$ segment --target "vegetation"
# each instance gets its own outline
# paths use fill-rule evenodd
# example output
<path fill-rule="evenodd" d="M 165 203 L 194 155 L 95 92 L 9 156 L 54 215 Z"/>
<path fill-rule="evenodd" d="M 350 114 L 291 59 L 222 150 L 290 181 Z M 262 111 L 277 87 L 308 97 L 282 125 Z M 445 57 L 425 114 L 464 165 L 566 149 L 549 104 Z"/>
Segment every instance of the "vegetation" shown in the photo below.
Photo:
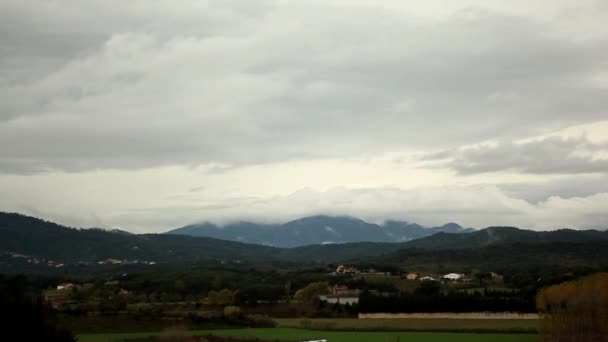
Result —
<path fill-rule="evenodd" d="M 538 294 L 537 301 L 538 310 L 542 315 L 541 328 L 540 332 L 542 341 L 606 341 L 608 337 L 608 273 L 598 273 L 579 280 L 567 282 L 544 289 Z"/>
<path fill-rule="evenodd" d="M 378 312 L 387 313 L 441 312 L 536 312 L 533 298 L 527 298 L 518 293 L 486 291 L 484 294 L 477 292 L 470 293 L 458 291 L 451 291 L 447 293 L 441 293 L 438 282 L 427 281 L 413 293 L 402 293 L 395 295 L 375 295 L 369 292 L 365 292 L 360 296 L 359 306 L 361 312 L 370 313 Z"/>
<path fill-rule="evenodd" d="M 515 334 L 485 334 L 463 333 L 435 333 L 413 332 L 353 332 L 331 331 L 314 331 L 290 328 L 275 328 L 273 329 L 242 329 L 191 331 L 190 334 L 197 336 L 203 336 L 210 335 L 226 337 L 257 339 L 262 339 L 274 341 L 296 341 L 316 339 L 326 339 L 332 342 L 359 342 L 382 341 L 434 342 L 444 341 L 465 342 L 484 342 L 490 340 L 496 342 L 527 342 L 537 341 L 537 335 Z M 135 333 L 131 334 L 112 334 L 82 335 L 78 336 L 80 342 L 111 341 L 126 341 L 134 339 L 142 340 L 154 336 L 162 336 L 163 333 L 152 334 L 148 333 Z"/>
<path fill-rule="evenodd" d="M 0 311 L 2 312 L 0 319 L 4 328 L 2 332 L 4 336 L 19 336 L 19 340 L 30 341 L 71 342 L 75 340 L 70 332 L 58 327 L 52 308 L 47 304 L 38 291 L 33 288 L 24 277 L 19 276 L 15 277 L 5 277 L 0 274 Z"/>
<path fill-rule="evenodd" d="M 60 271 L 79 263 L 81 267 L 69 268 L 69 272 L 82 271 L 88 267 L 98 273 L 99 269 L 93 267 L 97 262 L 108 259 L 131 262 L 152 261 L 156 263 L 176 265 L 227 264 L 252 264 L 319 263 L 338 262 L 357 259 L 361 262 L 397 266 L 401 268 L 431 271 L 457 271 L 468 267 L 492 272 L 498 264 L 521 270 L 537 267 L 551 268 L 559 264 L 573 267 L 588 266 L 596 268 L 608 268 L 608 232 L 562 230 L 554 232 L 535 232 L 506 227 L 495 227 L 471 233 L 461 234 L 438 233 L 429 237 L 402 243 L 363 242 L 331 245 L 315 245 L 292 248 L 277 248 L 202 237 L 194 237 L 168 234 L 131 234 L 120 231 L 108 231 L 97 229 L 73 229 L 23 215 L 0 213 L 0 252 L 18 253 L 33 258 L 56 261 L 65 264 Z M 8 259 L 0 265 L 0 270 L 11 271 L 32 269 L 37 272 L 45 268 L 21 263 L 17 267 L 7 268 L 19 259 Z"/>
<path fill-rule="evenodd" d="M 421 331 L 444 332 L 507 333 L 537 333 L 538 323 L 536 320 L 522 319 L 460 319 L 456 318 L 444 319 L 425 318 L 425 319 L 405 318 L 373 319 L 341 318 L 308 318 L 304 319 L 297 318 L 279 319 L 276 320 L 280 327 L 302 328 L 320 330 L 345 331 Z"/>
<path fill-rule="evenodd" d="M 608 270 L 608 241 L 604 232 L 590 231 L 583 232 L 561 231 L 550 234 L 538 234 L 511 228 L 493 228 L 456 237 L 449 234 L 437 234 L 420 241 L 394 244 L 364 243 L 303 247 L 284 249 L 203 238 L 168 235 L 138 235 L 113 231 L 71 229 L 25 216 L 0 214 L 0 273 L 27 273 L 29 278 L 2 275 L 2 306 L 17 313 L 6 322 L 19 318 L 32 323 L 49 340 L 66 341 L 72 338 L 57 322 L 77 332 L 156 331 L 179 324 L 204 334 L 212 329 L 231 328 L 233 332 L 218 330 L 225 336 L 269 339 L 317 336 L 319 331 L 332 335 L 338 340 L 356 340 L 363 335 L 349 333 L 383 331 L 388 335 L 368 335 L 379 339 L 400 336 L 392 330 L 420 330 L 446 332 L 506 332 L 523 334 L 536 331 L 535 321 L 510 325 L 509 320 L 497 322 L 486 321 L 456 326 L 443 320 L 393 321 L 403 325 L 381 321 L 352 323 L 359 313 L 470 312 L 535 312 L 537 307 L 543 315 L 542 336 L 579 336 L 583 330 L 605 335 L 606 309 L 604 293 L 606 275 L 576 280 L 593 273 Z M 321 300 L 320 295 L 328 294 L 333 285 L 359 295 L 359 301 L 348 305 Z M 442 274 L 455 272 L 467 274 L 461 282 L 406 280 L 409 272 L 440 278 Z M 320 261 L 351 257 L 361 252 L 364 257 L 348 263 L 345 272 L 334 272 L 339 264 Z M 269 317 L 298 319 L 285 327 L 301 329 L 274 329 L 278 323 Z M 128 336 L 148 339 L 151 334 Z M 111 258 L 108 262 L 97 263 L 100 258 Z M 59 289 L 59 283 L 73 283 Z M 383 256 L 365 257 L 391 251 Z"/>

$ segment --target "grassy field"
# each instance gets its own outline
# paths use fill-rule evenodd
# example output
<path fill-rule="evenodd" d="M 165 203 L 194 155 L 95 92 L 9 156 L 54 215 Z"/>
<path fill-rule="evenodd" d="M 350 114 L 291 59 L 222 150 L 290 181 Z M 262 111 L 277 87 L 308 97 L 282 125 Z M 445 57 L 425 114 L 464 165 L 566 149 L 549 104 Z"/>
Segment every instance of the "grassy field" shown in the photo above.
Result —
<path fill-rule="evenodd" d="M 534 320 L 515 319 L 410 319 L 308 319 L 304 326 L 302 319 L 275 319 L 279 324 L 280 327 L 297 328 L 309 328 L 321 330 L 343 330 L 366 331 L 428 331 L 439 332 L 443 331 L 456 332 L 499 332 L 536 333 L 538 326 L 538 321 Z"/>
<path fill-rule="evenodd" d="M 282 341 L 296 341 L 314 339 L 325 339 L 329 342 L 395 342 L 399 341 L 410 342 L 437 342 L 441 341 L 460 342 L 480 342 L 484 341 L 501 342 L 532 342 L 538 340 L 537 335 L 529 334 L 489 334 L 455 333 L 417 332 L 380 332 L 314 331 L 291 328 L 261 328 L 259 329 L 237 329 L 192 331 L 192 335 L 212 335 L 227 337 L 243 337 Z M 133 333 L 129 334 L 112 334 L 78 335 L 79 342 L 99 342 L 104 341 L 108 342 L 125 341 L 132 339 L 141 339 L 146 337 L 168 335 L 165 333 Z"/>

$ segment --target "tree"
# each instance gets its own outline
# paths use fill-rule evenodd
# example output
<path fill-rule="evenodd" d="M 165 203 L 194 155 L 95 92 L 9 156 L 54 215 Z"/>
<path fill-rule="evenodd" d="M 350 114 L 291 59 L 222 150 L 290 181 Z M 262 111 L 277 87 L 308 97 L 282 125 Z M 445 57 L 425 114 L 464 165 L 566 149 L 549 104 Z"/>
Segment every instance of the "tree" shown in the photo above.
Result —
<path fill-rule="evenodd" d="M 480 287 L 483 287 L 487 280 L 491 279 L 492 277 L 491 273 L 487 272 L 478 272 L 474 274 L 474 278 L 478 281 Z"/>
<path fill-rule="evenodd" d="M 441 283 L 437 281 L 423 281 L 420 286 L 416 289 L 414 293 L 418 295 L 424 295 L 431 296 L 439 294 L 441 290 Z"/>
<path fill-rule="evenodd" d="M 329 293 L 329 284 L 326 282 L 315 282 L 309 284 L 305 287 L 295 292 L 294 298 L 299 301 L 309 303 L 313 303 L 318 301 L 319 294 L 320 295 Z"/>
<path fill-rule="evenodd" d="M 42 297 L 39 291 L 33 289 L 26 278 L 21 276 L 6 278 L 0 274 L 0 321 L 3 327 L 2 332 L 3 336 L 8 337 L 18 337 L 17 340 L 30 341 L 71 342 L 75 341 L 74 336 L 69 331 L 59 328 L 56 322 L 54 313 L 51 307 Z"/>
<path fill-rule="evenodd" d="M 220 291 L 209 291 L 207 298 L 208 304 L 213 305 L 229 305 L 235 303 L 235 300 L 238 295 L 237 291 L 232 291 L 228 289 L 223 289 Z"/>
<path fill-rule="evenodd" d="M 290 302 L 291 298 L 291 281 L 288 280 L 285 285 L 285 298 L 288 303 Z"/>
<path fill-rule="evenodd" d="M 543 289 L 539 293 L 537 297 L 537 308 L 541 317 L 541 324 L 540 333 L 542 341 L 606 341 L 608 334 L 608 273 L 598 273 L 578 280 L 566 282 Z"/>

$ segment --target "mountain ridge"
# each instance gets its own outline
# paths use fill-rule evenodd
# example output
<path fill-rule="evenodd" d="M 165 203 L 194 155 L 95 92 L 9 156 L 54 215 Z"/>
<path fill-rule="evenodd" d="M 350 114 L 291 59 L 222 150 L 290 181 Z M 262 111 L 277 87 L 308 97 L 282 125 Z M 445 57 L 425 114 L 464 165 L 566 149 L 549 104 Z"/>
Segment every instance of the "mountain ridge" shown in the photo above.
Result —
<path fill-rule="evenodd" d="M 487 248 L 504 250 L 517 245 L 533 254 L 536 247 L 540 253 L 547 250 L 555 251 L 556 246 L 565 245 L 575 254 L 580 246 L 596 246 L 597 253 L 608 254 L 608 248 L 598 248 L 608 244 L 608 231 L 587 230 L 581 231 L 564 229 L 556 231 L 539 232 L 510 227 L 490 227 L 466 234 L 439 232 L 431 236 L 410 241 L 397 243 L 377 242 L 359 242 L 339 244 L 311 245 L 288 248 L 282 248 L 209 238 L 170 234 L 127 234 L 121 231 L 111 230 L 70 228 L 51 222 L 18 214 L 0 213 L 0 256 L 7 254 L 10 261 L 13 254 L 26 255 L 36 258 L 71 263 L 83 263 L 94 264 L 105 259 L 151 261 L 167 264 L 180 265 L 233 262 L 258 263 L 321 263 L 369 261 L 390 261 L 409 260 L 411 255 L 427 258 L 447 252 L 463 255 L 474 254 Z M 0 260 L 0 267 L 4 261 Z"/>
<path fill-rule="evenodd" d="M 381 224 L 369 223 L 356 217 L 344 216 L 316 215 L 289 221 L 282 224 L 259 224 L 247 221 L 242 221 L 220 226 L 207 222 L 189 225 L 171 230 L 165 233 L 183 235 L 211 237 L 227 240 L 281 247 L 297 247 L 316 244 L 366 242 L 404 242 L 432 235 L 438 232 L 467 233 L 475 230 L 471 228 L 464 228 L 455 223 L 450 223 L 437 227 L 426 227 L 405 221 L 389 220 Z"/>

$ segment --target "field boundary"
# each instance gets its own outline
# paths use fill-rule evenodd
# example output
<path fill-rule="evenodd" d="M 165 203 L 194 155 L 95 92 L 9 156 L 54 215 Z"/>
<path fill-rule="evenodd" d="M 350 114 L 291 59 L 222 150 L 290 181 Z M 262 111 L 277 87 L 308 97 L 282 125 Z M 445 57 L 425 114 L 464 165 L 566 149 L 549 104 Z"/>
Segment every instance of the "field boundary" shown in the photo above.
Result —
<path fill-rule="evenodd" d="M 361 319 L 520 319 L 537 320 L 539 319 L 539 315 L 535 313 L 517 313 L 507 312 L 503 313 L 487 312 L 473 312 L 471 313 L 359 313 L 358 318 Z"/>

